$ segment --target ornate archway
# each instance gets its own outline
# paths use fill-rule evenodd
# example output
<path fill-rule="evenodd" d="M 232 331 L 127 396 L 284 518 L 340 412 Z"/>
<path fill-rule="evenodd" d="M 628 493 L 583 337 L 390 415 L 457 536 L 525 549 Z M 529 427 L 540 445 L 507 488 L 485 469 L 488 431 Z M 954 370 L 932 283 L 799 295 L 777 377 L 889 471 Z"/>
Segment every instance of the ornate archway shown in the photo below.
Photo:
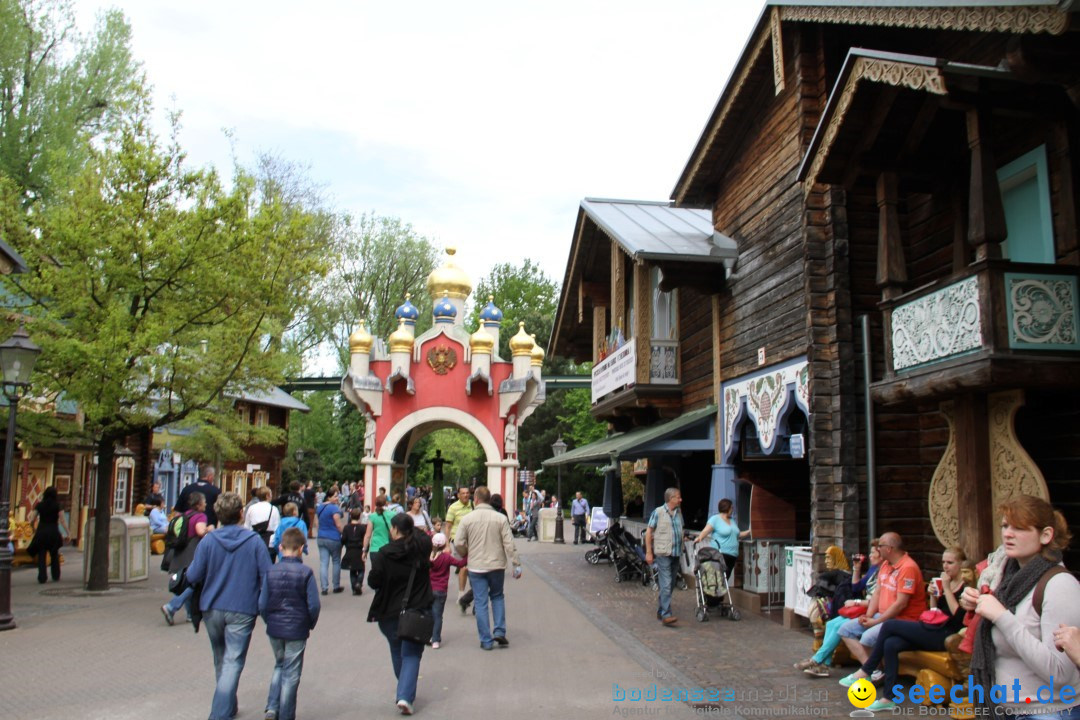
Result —
<path fill-rule="evenodd" d="M 463 327 L 464 304 L 472 289 L 470 279 L 452 262 L 453 248 L 447 248 L 452 259 L 428 276 L 428 289 L 433 301 L 433 327 L 419 336 L 414 333 L 418 311 L 408 298 L 395 312 L 400 326 L 384 341 L 369 334 L 362 322 L 350 338 L 350 369 L 342 381 L 342 393 L 361 410 L 367 421 L 363 462 L 365 503 L 373 505 L 378 486 L 390 487 L 395 467 L 402 467 L 394 456 L 400 444 L 415 430 L 454 426 L 468 431 L 479 441 L 485 455 L 488 487 L 503 495 L 508 510 L 513 510 L 516 497 L 517 435 L 521 424 L 544 400 L 542 369 L 544 353 L 521 324 L 510 341 L 511 361 L 498 357 L 499 334 L 503 316 L 491 297 L 480 315 L 480 327 L 471 334 Z"/>

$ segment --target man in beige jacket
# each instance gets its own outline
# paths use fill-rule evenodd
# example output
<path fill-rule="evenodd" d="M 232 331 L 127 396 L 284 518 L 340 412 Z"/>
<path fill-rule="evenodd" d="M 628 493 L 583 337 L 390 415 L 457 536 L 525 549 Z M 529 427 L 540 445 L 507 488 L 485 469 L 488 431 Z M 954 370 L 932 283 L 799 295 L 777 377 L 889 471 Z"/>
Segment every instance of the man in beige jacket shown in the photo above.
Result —
<path fill-rule="evenodd" d="M 509 644 L 506 634 L 505 605 L 503 587 L 507 564 L 512 565 L 514 579 L 521 578 L 521 567 L 507 518 L 490 506 L 491 492 L 486 486 L 480 486 L 474 493 L 474 509 L 461 520 L 456 530 L 454 543 L 459 554 L 467 559 L 469 580 L 474 594 L 476 621 L 482 649 L 491 651 L 495 642 L 504 647 Z M 493 620 L 489 620 L 488 608 L 489 598 Z"/>

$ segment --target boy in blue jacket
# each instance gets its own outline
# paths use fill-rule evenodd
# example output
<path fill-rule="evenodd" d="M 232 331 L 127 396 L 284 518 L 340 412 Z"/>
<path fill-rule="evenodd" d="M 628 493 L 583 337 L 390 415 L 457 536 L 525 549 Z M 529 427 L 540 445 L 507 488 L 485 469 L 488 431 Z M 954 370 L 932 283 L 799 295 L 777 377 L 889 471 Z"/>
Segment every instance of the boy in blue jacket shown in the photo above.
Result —
<path fill-rule="evenodd" d="M 280 559 L 264 578 L 259 600 L 259 614 L 263 617 L 275 660 L 275 664 L 266 707 L 265 720 L 294 720 L 298 690 L 307 638 L 317 622 L 321 608 L 318 590 L 313 571 L 301 562 L 301 555 L 306 542 L 305 534 L 296 526 L 285 531 L 280 542 Z"/>

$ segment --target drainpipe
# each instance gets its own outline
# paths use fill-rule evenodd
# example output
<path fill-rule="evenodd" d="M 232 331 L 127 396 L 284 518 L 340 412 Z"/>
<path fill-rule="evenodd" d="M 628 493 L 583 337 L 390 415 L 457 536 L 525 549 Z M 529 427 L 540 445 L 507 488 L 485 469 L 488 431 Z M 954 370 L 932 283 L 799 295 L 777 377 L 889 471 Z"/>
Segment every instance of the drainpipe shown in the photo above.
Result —
<path fill-rule="evenodd" d="M 871 366 L 869 316 L 864 314 L 860 317 L 863 351 L 864 388 L 867 477 L 867 513 L 869 538 L 877 537 L 876 524 L 876 487 L 874 425 L 873 405 L 870 392 L 871 376 Z"/>

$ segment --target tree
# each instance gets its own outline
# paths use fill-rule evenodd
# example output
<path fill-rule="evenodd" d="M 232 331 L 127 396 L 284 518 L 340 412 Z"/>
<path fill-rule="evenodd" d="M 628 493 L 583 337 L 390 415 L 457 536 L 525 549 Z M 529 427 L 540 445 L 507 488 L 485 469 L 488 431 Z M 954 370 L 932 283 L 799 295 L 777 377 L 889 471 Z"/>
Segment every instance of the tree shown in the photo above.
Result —
<path fill-rule="evenodd" d="M 504 314 L 500 339 L 499 355 L 504 358 L 510 358 L 509 340 L 518 330 L 518 323 L 524 321 L 526 332 L 536 335 L 536 341 L 546 350 L 550 337 L 558 304 L 559 284 L 547 276 L 539 266 L 527 257 L 521 266 L 505 263 L 495 265 L 486 277 L 479 281 L 473 296 L 475 300 L 472 326 L 478 326 L 480 312 L 487 303 L 488 295 L 493 296 L 495 304 Z"/>
<path fill-rule="evenodd" d="M 78 171 L 91 156 L 89 140 L 115 129 L 131 110 L 145 100 L 146 92 L 143 75 L 130 50 L 130 29 L 121 12 L 114 10 L 103 13 L 93 34 L 83 36 L 76 31 L 70 2 L 63 0 L 0 0 L 0 173 L 14 180 L 24 206 L 49 197 L 57 188 L 57 180 Z"/>
<path fill-rule="evenodd" d="M 115 446 L 129 435 L 188 419 L 202 410 L 218 408 L 223 397 L 240 389 L 260 390 L 280 381 L 293 359 L 281 352 L 278 340 L 301 306 L 309 302 L 317 280 L 327 272 L 329 253 L 312 214 L 238 167 L 231 189 L 224 189 L 213 170 L 188 170 L 176 141 L 164 146 L 148 129 L 144 114 L 127 119 L 117 134 L 91 150 L 87 167 L 73 178 L 68 191 L 37 213 L 25 214 L 13 202 L 19 195 L 12 183 L 0 182 L 0 232 L 22 250 L 30 272 L 4 278 L 10 294 L 31 299 L 23 310 L 43 351 L 35 370 L 38 394 L 62 391 L 84 411 L 86 429 L 97 439 L 99 468 L 111 469 Z M 105 474 L 96 491 L 97 521 L 88 587 L 95 590 L 106 589 L 110 485 Z"/>
<path fill-rule="evenodd" d="M 429 326 L 431 302 L 426 293 L 425 281 L 435 267 L 437 251 L 429 240 L 415 232 L 411 225 L 393 217 L 381 217 L 373 213 L 361 215 L 359 219 L 345 218 L 341 241 L 335 249 L 335 267 L 318 289 L 322 310 L 311 317 L 313 332 L 332 343 L 338 352 L 343 370 L 349 363 L 348 337 L 361 319 L 366 321 L 369 332 L 376 337 L 386 338 L 397 326 L 393 311 L 404 302 L 406 293 L 411 293 L 413 303 L 420 311 L 417 329 L 417 335 Z"/>

